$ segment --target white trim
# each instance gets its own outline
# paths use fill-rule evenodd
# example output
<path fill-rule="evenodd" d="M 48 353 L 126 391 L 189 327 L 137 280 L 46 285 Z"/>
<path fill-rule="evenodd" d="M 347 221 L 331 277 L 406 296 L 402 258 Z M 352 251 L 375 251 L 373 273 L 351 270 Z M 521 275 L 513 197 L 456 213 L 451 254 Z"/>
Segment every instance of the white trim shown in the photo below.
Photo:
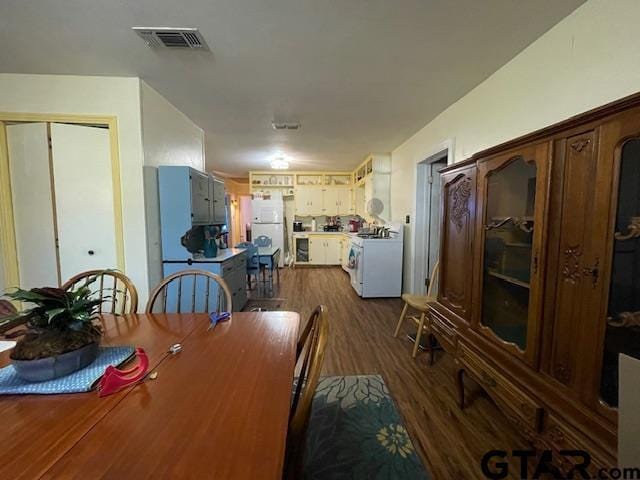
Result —
<path fill-rule="evenodd" d="M 454 139 L 449 139 L 434 147 L 431 152 L 415 163 L 414 170 L 414 176 L 416 179 L 414 205 L 414 225 L 412 239 L 413 249 L 412 276 L 412 287 L 411 291 L 415 294 L 425 294 L 425 289 L 424 280 L 428 274 L 425 270 L 426 261 L 425 252 L 427 251 L 428 241 L 426 228 L 428 223 L 428 214 L 430 209 L 426 207 L 428 190 L 420 187 L 427 184 L 427 177 L 429 170 L 428 165 L 438 161 L 446 156 L 448 164 L 451 164 L 454 150 Z"/>

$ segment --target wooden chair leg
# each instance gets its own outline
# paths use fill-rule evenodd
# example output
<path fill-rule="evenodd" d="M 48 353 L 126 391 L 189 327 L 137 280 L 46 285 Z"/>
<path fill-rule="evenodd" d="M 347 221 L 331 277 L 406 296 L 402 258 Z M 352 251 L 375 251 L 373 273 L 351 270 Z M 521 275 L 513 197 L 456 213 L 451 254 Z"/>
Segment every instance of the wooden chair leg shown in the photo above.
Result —
<path fill-rule="evenodd" d="M 413 358 L 415 358 L 420 344 L 420 340 L 423 332 L 423 328 L 425 317 L 425 313 L 422 313 L 419 322 L 414 345 L 412 355 Z"/>
<path fill-rule="evenodd" d="M 408 308 L 408 304 L 406 303 L 405 303 L 400 316 L 394 333 L 394 337 L 398 338 L 397 337 L 406 314 Z"/>
<path fill-rule="evenodd" d="M 435 337 L 430 332 L 428 336 L 429 354 L 429 366 L 433 366 L 434 362 L 435 352 L 435 348 L 434 343 Z"/>
<path fill-rule="evenodd" d="M 461 410 L 464 410 L 465 404 L 464 380 L 464 369 L 459 368 L 456 373 L 456 383 L 458 392 L 458 396 L 459 406 Z"/>

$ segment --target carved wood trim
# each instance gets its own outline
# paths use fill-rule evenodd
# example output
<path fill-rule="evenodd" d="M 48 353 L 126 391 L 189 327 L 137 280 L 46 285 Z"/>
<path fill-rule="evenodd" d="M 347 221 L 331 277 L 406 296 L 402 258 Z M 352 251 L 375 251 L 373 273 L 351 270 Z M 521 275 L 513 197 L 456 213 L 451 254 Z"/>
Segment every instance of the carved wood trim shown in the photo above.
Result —
<path fill-rule="evenodd" d="M 578 152 L 582 152 L 582 150 L 591 143 L 591 139 L 587 138 L 582 138 L 584 139 L 579 139 L 571 144 L 571 148 Z"/>
<path fill-rule="evenodd" d="M 582 274 L 582 271 L 580 267 L 580 258 L 583 254 L 579 245 L 569 246 L 564 250 L 564 262 L 562 268 L 562 274 L 564 278 L 564 281 L 575 284 Z"/>
<path fill-rule="evenodd" d="M 464 225 L 463 218 L 469 215 L 469 200 L 471 193 L 471 182 L 470 178 L 466 177 L 464 179 L 459 181 L 450 191 L 451 201 L 450 214 L 449 216 L 451 221 L 455 226 L 459 234 Z"/>

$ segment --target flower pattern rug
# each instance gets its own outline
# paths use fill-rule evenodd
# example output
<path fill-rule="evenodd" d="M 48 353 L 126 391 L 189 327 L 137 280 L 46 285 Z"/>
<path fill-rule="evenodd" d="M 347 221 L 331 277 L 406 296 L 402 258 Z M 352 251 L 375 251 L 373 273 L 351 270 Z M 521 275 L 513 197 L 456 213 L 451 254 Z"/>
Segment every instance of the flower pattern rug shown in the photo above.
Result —
<path fill-rule="evenodd" d="M 429 478 L 418 456 L 384 380 L 378 375 L 321 377 L 314 399 L 307 439 L 305 461 L 305 479 L 395 479 L 408 480 Z"/>

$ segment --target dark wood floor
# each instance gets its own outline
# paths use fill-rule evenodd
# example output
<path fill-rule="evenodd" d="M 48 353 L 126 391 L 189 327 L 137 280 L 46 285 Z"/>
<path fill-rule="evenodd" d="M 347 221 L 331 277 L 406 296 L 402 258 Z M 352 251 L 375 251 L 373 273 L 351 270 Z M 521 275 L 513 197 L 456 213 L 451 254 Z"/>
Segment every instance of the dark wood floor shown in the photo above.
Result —
<path fill-rule="evenodd" d="M 433 479 L 481 479 L 480 459 L 489 449 L 509 450 L 530 447 L 486 395 L 469 381 L 467 391 L 469 405 L 463 412 L 457 407 L 452 358 L 440 352 L 433 367 L 427 366 L 427 354 L 419 354 L 414 361 L 411 357 L 411 344 L 404 335 L 396 339 L 392 334 L 403 303 L 398 299 L 377 299 L 363 300 L 355 294 L 349 283 L 347 274 L 340 267 L 310 268 L 282 269 L 280 286 L 276 288 L 274 296 L 283 299 L 279 309 L 299 312 L 305 320 L 316 305 L 323 304 L 327 309 L 330 327 L 330 337 L 323 373 L 329 375 L 381 374 L 399 407 L 415 446 Z M 514 464 L 510 469 L 515 479 L 517 470 Z"/>

